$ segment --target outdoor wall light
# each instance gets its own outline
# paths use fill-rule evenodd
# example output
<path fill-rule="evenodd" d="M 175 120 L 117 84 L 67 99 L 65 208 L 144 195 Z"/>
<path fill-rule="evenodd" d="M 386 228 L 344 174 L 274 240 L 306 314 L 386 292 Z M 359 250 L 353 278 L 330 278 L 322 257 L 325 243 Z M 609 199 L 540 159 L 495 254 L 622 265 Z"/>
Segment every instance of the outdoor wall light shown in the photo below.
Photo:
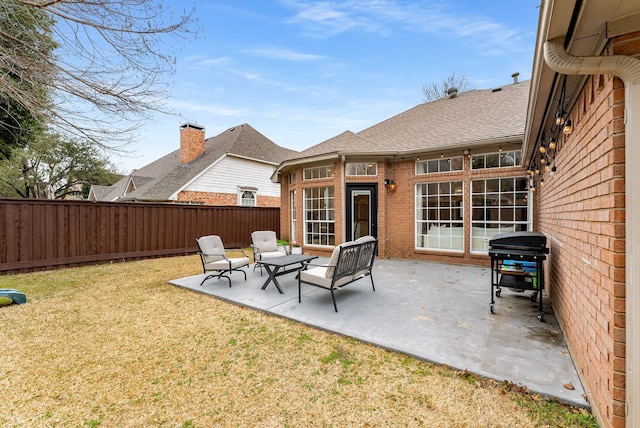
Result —
<path fill-rule="evenodd" d="M 384 181 L 384 185 L 392 192 L 396 190 L 397 185 L 395 181 L 391 179 L 385 179 Z"/>
<path fill-rule="evenodd" d="M 573 128 L 571 120 L 567 120 L 563 129 L 563 133 L 566 135 L 572 134 Z"/>

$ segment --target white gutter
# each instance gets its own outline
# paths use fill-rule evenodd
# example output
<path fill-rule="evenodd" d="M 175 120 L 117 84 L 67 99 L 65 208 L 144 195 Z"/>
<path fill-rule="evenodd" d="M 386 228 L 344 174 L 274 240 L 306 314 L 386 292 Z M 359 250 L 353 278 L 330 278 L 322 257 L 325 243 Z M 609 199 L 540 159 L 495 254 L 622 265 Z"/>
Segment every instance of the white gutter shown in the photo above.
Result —
<path fill-rule="evenodd" d="M 625 88 L 625 224 L 626 258 L 625 262 L 626 280 L 625 292 L 626 308 L 626 353 L 625 357 L 626 365 L 626 427 L 640 427 L 640 349 L 640 224 L 637 220 L 640 216 L 640 171 L 636 164 L 640 159 L 640 60 L 629 56 L 575 57 L 568 54 L 564 47 L 564 36 L 544 43 L 544 58 L 549 67 L 558 73 L 575 75 L 600 74 L 609 74 L 617 76 L 623 80 Z"/>
<path fill-rule="evenodd" d="M 341 242 L 347 242 L 346 231 L 346 225 L 347 221 L 346 216 L 346 156 L 342 154 L 341 159 L 341 172 L 340 177 L 341 199 L 341 203 L 342 233 Z"/>

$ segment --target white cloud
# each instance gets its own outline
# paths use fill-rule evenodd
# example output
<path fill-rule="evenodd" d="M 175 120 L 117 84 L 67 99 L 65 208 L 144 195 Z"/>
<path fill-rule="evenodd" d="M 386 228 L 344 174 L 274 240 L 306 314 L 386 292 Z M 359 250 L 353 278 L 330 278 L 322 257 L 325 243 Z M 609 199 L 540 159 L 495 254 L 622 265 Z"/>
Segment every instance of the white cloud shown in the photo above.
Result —
<path fill-rule="evenodd" d="M 246 111 L 239 109 L 234 109 L 223 106 L 211 104 L 204 104 L 195 102 L 174 100 L 171 104 L 172 108 L 180 110 L 185 110 L 191 112 L 204 113 L 227 117 L 238 117 L 244 115 Z"/>
<path fill-rule="evenodd" d="M 291 61 L 314 61 L 324 59 L 326 58 L 322 56 L 302 53 L 291 50 L 279 48 L 270 48 L 262 48 L 246 49 L 242 52 L 252 55 L 271 59 Z"/>
<path fill-rule="evenodd" d="M 402 2 L 395 0 L 324 0 L 320 1 L 290 0 L 281 0 L 282 4 L 297 11 L 287 22 L 301 25 L 305 28 L 306 34 L 318 37 L 329 37 L 349 31 L 375 32 L 385 37 L 392 31 L 402 31 L 412 33 L 432 34 L 443 39 L 459 38 L 483 48 L 482 54 L 491 55 L 498 52 L 503 53 L 524 50 L 519 30 L 494 20 L 487 16 L 466 13 L 451 4 L 428 0 L 424 1 Z"/>

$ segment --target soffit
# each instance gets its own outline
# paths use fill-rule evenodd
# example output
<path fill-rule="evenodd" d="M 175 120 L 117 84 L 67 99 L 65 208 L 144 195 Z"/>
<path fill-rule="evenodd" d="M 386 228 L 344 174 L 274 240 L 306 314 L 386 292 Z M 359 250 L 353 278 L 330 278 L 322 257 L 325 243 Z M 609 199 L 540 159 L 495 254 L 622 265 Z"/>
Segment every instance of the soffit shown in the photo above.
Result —
<path fill-rule="evenodd" d="M 606 44 L 609 36 L 614 36 L 613 31 L 628 31 L 636 23 L 636 30 L 640 29 L 640 22 L 634 15 L 640 14 L 640 1 L 634 0 L 542 0 L 535 52 L 529 106 L 525 136 L 525 163 L 529 160 L 529 156 L 535 148 L 536 142 L 542 138 L 544 131 L 550 129 L 559 97 L 561 78 L 545 64 L 543 57 L 543 46 L 546 41 L 559 37 L 565 37 L 565 45 L 569 54 L 575 56 L 600 56 Z M 566 89 L 565 110 L 571 109 L 587 77 L 575 75 L 567 76 Z M 612 24 L 608 35 L 608 23 Z"/>

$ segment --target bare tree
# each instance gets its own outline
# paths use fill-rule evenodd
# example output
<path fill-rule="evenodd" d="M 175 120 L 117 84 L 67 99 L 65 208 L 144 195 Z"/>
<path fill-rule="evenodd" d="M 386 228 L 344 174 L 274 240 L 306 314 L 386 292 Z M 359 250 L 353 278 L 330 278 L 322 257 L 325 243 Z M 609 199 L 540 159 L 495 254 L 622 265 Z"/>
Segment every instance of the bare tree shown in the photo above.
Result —
<path fill-rule="evenodd" d="M 30 18 L 42 20 L 43 12 L 52 22 L 43 38 L 33 34 L 33 26 L 24 25 L 11 31 L 0 26 L 0 75 L 9 72 L 20 79 L 0 79 L 0 93 L 6 94 L 28 110 L 30 114 L 51 126 L 53 131 L 88 140 L 104 148 L 118 149 L 132 139 L 132 131 L 138 128 L 154 111 L 165 111 L 166 84 L 163 78 L 174 71 L 176 38 L 184 38 L 193 33 L 193 10 L 185 11 L 176 18 L 162 0 L 0 0 L 0 14 L 5 15 L 3 21 L 15 22 L 18 27 Z M 55 49 L 45 43 L 49 39 L 55 41 Z M 48 95 L 43 97 L 42 87 Z"/>
<path fill-rule="evenodd" d="M 474 89 L 474 88 L 470 81 L 463 75 L 457 77 L 454 71 L 451 75 L 439 82 L 433 82 L 429 84 L 425 84 L 423 87 L 424 102 L 428 102 L 443 98 L 448 95 L 448 90 L 455 88 L 458 93 Z"/>

